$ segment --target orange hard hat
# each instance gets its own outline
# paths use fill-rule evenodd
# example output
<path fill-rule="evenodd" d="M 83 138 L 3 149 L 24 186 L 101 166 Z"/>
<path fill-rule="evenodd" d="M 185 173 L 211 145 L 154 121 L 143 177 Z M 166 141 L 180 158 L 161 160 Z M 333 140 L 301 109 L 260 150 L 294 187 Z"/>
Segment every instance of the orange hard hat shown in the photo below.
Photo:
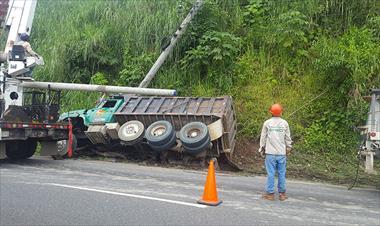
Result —
<path fill-rule="evenodd" d="M 270 109 L 270 113 L 271 112 L 273 116 L 281 116 L 282 114 L 282 110 L 283 112 L 282 106 L 280 104 L 276 103 L 277 104 L 273 104 Z"/>

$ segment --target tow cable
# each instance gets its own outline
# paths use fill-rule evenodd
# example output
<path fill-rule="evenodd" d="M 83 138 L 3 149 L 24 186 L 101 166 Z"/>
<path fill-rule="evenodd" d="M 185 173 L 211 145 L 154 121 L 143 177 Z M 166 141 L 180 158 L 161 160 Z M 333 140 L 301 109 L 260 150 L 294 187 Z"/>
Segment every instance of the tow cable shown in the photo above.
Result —
<path fill-rule="evenodd" d="M 356 169 L 355 178 L 353 182 L 348 188 L 348 190 L 350 190 L 356 185 L 358 178 L 359 171 L 361 159 L 361 151 L 366 149 L 366 135 L 361 135 L 360 142 L 358 146 L 357 159 L 357 164 Z M 359 132 L 358 128 L 355 126 L 353 127 L 355 132 Z M 361 111 L 363 110 L 361 109 L 360 109 Z"/>
<path fill-rule="evenodd" d="M 358 176 L 360 166 L 361 156 L 360 151 L 359 149 L 357 156 L 357 160 L 356 173 L 355 178 L 353 182 L 348 188 L 348 190 L 350 190 L 355 186 L 357 182 Z"/>
<path fill-rule="evenodd" d="M 357 164 L 356 169 L 355 178 L 353 182 L 348 188 L 348 190 L 350 190 L 356 185 L 358 178 L 359 171 L 361 159 L 361 148 L 365 146 L 361 145 L 360 144 L 359 149 L 357 156 Z M 315 97 L 300 107 L 290 114 L 289 113 L 288 118 L 290 118 L 297 112 L 317 99 L 323 95 L 329 90 L 327 89 L 325 89 L 325 90 Z"/>

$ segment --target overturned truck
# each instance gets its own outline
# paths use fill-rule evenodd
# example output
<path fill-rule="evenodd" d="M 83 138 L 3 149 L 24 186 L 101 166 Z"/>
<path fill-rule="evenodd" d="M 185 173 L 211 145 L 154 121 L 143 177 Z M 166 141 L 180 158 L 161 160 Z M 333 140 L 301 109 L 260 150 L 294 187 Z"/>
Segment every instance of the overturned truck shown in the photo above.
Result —
<path fill-rule="evenodd" d="M 202 166 L 208 158 L 216 158 L 234 168 L 238 168 L 231 160 L 235 145 L 236 127 L 237 123 L 231 96 L 211 98 L 199 97 L 156 97 L 121 95 L 115 95 L 100 103 L 93 109 L 68 112 L 61 116 L 62 121 L 72 120 L 75 140 L 74 152 L 79 154 L 93 150 L 97 154 L 109 152 L 127 156 L 131 152 L 149 153 L 163 161 L 168 160 L 168 156 L 174 154 L 178 158 L 186 162 L 190 160 L 199 160 Z"/>

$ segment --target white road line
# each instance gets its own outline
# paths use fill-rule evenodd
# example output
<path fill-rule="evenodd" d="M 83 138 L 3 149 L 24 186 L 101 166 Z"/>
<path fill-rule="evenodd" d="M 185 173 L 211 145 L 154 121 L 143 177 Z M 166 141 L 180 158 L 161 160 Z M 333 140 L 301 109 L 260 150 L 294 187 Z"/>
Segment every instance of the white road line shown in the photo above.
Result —
<path fill-rule="evenodd" d="M 159 198 L 151 197 L 147 196 L 137 195 L 125 193 L 116 192 L 104 190 L 95 189 L 91 188 L 82 187 L 67 185 L 63 184 L 49 183 L 45 183 L 48 185 L 63 187 L 81 190 L 87 191 L 91 191 L 101 193 L 116 195 L 130 197 L 144 199 L 158 201 L 176 204 L 182 205 L 195 207 L 200 208 L 207 208 L 207 206 L 198 204 L 190 203 L 179 201 L 172 200 Z"/>

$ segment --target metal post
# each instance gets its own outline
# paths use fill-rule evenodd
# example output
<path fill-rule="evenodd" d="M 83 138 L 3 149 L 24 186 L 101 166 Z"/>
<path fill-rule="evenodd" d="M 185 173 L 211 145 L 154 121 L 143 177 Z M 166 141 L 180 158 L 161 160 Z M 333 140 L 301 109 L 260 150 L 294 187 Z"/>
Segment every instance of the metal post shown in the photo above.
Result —
<path fill-rule="evenodd" d="M 142 88 L 147 88 L 151 81 L 170 53 L 174 48 L 177 42 L 185 31 L 188 25 L 196 14 L 198 10 L 199 10 L 203 3 L 203 0 L 197 0 L 195 4 L 190 11 L 177 30 L 171 38 L 170 43 L 160 55 L 154 64 L 146 75 L 144 79 L 140 84 L 139 87 Z"/>
<path fill-rule="evenodd" d="M 366 173 L 373 174 L 375 173 L 374 168 L 373 170 L 374 162 L 374 153 L 372 151 L 368 151 L 368 150 L 364 152 L 365 158 L 365 169 Z"/>
<path fill-rule="evenodd" d="M 365 156 L 364 169 L 366 173 L 371 174 L 376 174 L 376 172 L 373 167 L 374 165 L 374 157 L 375 153 L 373 151 L 369 150 L 364 147 L 362 151 L 360 151 L 360 155 Z"/>
<path fill-rule="evenodd" d="M 65 83 L 46 82 L 28 81 L 23 81 L 18 85 L 26 88 L 47 89 L 50 87 L 51 90 L 64 90 L 83 91 L 87 91 L 107 93 L 119 93 L 134 94 L 147 95 L 168 96 L 176 96 L 176 90 L 162 89 L 143 88 L 131 87 L 111 86 L 99 85 L 87 84 Z"/>

